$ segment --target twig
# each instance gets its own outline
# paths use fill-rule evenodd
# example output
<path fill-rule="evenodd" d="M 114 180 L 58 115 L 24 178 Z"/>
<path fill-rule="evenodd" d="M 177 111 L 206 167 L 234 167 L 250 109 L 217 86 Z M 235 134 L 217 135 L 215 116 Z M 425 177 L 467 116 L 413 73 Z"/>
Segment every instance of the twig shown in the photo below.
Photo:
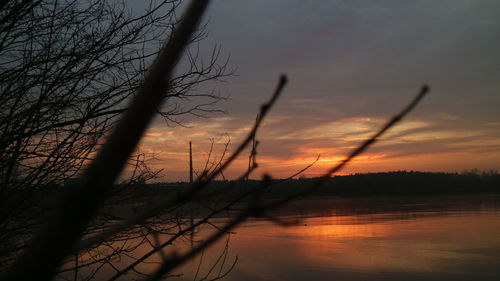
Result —
<path fill-rule="evenodd" d="M 303 196 L 313 192 L 317 190 L 322 184 L 334 174 L 340 170 L 348 163 L 357 156 L 363 152 L 370 146 L 374 143 L 389 129 L 395 125 L 405 117 L 422 99 L 430 90 L 428 86 L 424 84 L 420 91 L 414 99 L 399 113 L 392 118 L 378 131 L 371 137 L 354 150 L 340 163 L 329 170 L 313 184 L 308 188 L 283 200 L 285 202 L 289 201 L 299 196 Z M 280 205 L 283 203 L 279 203 Z"/>

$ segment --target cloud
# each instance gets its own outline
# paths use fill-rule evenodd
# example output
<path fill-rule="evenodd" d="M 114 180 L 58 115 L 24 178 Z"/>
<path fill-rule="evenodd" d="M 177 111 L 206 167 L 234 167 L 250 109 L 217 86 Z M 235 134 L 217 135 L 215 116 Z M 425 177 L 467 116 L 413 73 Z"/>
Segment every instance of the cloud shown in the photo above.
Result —
<path fill-rule="evenodd" d="M 231 64 L 237 66 L 239 76 L 217 86 L 222 93 L 230 96 L 231 100 L 219 105 L 230 114 L 207 119 L 187 119 L 188 128 L 166 128 L 156 122 L 142 145 L 159 154 L 158 167 L 163 167 L 173 175 L 180 175 L 183 168 L 172 163 L 185 161 L 187 142 L 192 140 L 198 153 L 208 150 L 209 138 L 223 139 L 226 133 L 231 137 L 231 147 L 243 138 L 252 125 L 260 105 L 271 96 L 280 73 L 286 72 L 290 79 L 285 91 L 258 134 L 260 142 L 259 155 L 263 169 L 284 175 L 313 160 L 319 152 L 324 156 L 314 174 L 332 164 L 369 136 L 411 99 L 423 83 L 431 84 L 432 92 L 405 121 L 393 129 L 361 158 L 357 159 L 348 171 L 371 171 L 379 169 L 409 169 L 460 170 L 467 164 L 500 169 L 499 143 L 495 141 L 500 138 L 500 81 L 497 76 L 500 71 L 500 19 L 496 13 L 500 8 L 500 1 L 464 1 L 460 0 L 430 1 L 311 1 L 238 1 L 225 0 L 213 2 L 209 12 L 209 36 L 202 47 L 217 43 L 231 55 Z M 235 175 L 246 167 L 244 158 L 233 171 Z M 198 154 L 197 161 L 202 162 L 203 154 Z"/>

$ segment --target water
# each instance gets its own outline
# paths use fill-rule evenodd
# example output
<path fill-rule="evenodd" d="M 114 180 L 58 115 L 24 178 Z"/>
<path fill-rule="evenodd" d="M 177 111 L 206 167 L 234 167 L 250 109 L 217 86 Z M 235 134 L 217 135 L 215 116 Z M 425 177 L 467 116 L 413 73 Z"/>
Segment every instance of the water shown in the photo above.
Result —
<path fill-rule="evenodd" d="M 232 252 L 239 255 L 239 265 L 230 276 L 229 280 L 330 280 L 335 277 L 341 280 L 403 280 L 442 280 L 500 280 L 500 213 L 491 211 L 439 214 L 430 212 L 414 218 L 395 218 L 388 214 L 359 215 L 336 217 L 319 217 L 306 219 L 303 226 L 280 228 L 265 222 L 252 222 L 241 228 L 231 242 Z"/>
<path fill-rule="evenodd" d="M 300 224 L 288 227 L 282 227 L 265 220 L 252 220 L 237 229 L 235 234 L 231 236 L 229 256 L 238 256 L 238 263 L 225 280 L 442 280 L 500 280 L 500 206 L 497 200 L 491 197 L 459 197 L 405 198 L 389 199 L 385 198 L 340 200 L 315 200 L 299 203 L 292 209 L 281 213 L 281 219 L 301 218 Z"/>
<path fill-rule="evenodd" d="M 203 258 L 196 258 L 175 272 L 181 275 L 171 280 L 199 280 L 209 272 L 207 280 L 229 269 L 237 256 L 236 265 L 223 280 L 249 281 L 254 280 L 500 280 L 500 196 L 494 195 L 469 196 L 345 199 L 320 199 L 299 201 L 274 214 L 274 218 L 286 221 L 300 220 L 296 225 L 283 227 L 267 220 L 259 219 L 249 220 L 231 234 L 227 245 L 224 240 L 203 253 Z M 144 272 L 153 271 L 157 264 L 145 264 L 137 268 Z M 136 276 L 130 274 L 119 280 L 133 280 Z M 177 246 L 177 252 L 189 245 Z M 158 261 L 160 257 L 156 255 L 150 261 Z M 216 263 L 221 253 L 226 254 Z M 227 219 L 218 218 L 220 224 Z M 139 248 L 138 253 L 148 250 Z"/>

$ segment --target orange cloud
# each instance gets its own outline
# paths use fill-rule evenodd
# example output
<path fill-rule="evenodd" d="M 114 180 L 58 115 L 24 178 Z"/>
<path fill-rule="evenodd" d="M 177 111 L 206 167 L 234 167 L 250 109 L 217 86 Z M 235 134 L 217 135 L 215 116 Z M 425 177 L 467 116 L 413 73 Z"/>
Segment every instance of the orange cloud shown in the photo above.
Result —
<path fill-rule="evenodd" d="M 475 168 L 486 170 L 500 168 L 500 139 L 490 123 L 476 128 L 465 128 L 446 126 L 439 123 L 452 118 L 442 113 L 444 119 L 435 118 L 423 119 L 408 119 L 393 128 L 365 153 L 352 161 L 342 172 L 342 174 L 401 170 L 444 171 L 455 172 Z M 330 168 L 343 160 L 346 155 L 374 133 L 386 120 L 381 118 L 361 117 L 350 117 L 328 122 L 301 123 L 286 115 L 268 119 L 256 137 L 260 142 L 257 158 L 260 167 L 253 177 L 258 178 L 265 172 L 276 178 L 285 178 L 312 163 L 320 153 L 320 160 L 304 174 L 310 177 L 321 175 Z M 175 181 L 188 179 L 188 142 L 193 141 L 194 165 L 199 172 L 205 166 L 212 139 L 215 143 L 211 157 L 212 161 L 220 157 L 226 141 L 230 138 L 229 153 L 249 132 L 251 125 L 250 121 L 240 126 L 238 118 L 215 118 L 207 122 L 189 123 L 193 128 L 167 128 L 156 126 L 150 129 L 141 143 L 141 151 L 154 154 L 157 159 L 149 163 L 151 167 L 165 170 L 164 176 L 158 180 Z M 247 150 L 230 167 L 224 174 L 230 179 L 241 175 L 247 168 L 249 151 Z"/>

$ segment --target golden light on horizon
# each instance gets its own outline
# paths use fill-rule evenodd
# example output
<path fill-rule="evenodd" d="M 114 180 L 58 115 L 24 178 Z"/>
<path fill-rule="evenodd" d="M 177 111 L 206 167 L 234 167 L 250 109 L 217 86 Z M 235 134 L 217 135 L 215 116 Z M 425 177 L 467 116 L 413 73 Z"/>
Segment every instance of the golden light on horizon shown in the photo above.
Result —
<path fill-rule="evenodd" d="M 362 155 L 357 157 L 338 174 L 345 174 L 407 170 L 446 172 L 460 172 L 467 169 L 477 168 L 487 170 L 500 168 L 500 153 L 493 151 L 500 146 L 500 140 L 491 134 L 491 123 L 473 129 L 453 128 L 441 128 L 439 119 L 434 120 L 411 118 L 394 127 Z M 259 179 L 264 172 L 276 178 L 286 178 L 314 162 L 317 156 L 321 155 L 318 161 L 303 174 L 307 177 L 321 176 L 330 168 L 344 160 L 349 153 L 370 136 L 385 123 L 387 119 L 368 117 L 350 117 L 328 122 L 320 122 L 305 126 L 295 125 L 294 120 L 284 116 L 267 119 L 257 136 L 259 143 L 257 159 L 260 168 L 250 177 Z M 165 175 L 161 180 L 185 180 L 187 176 L 188 150 L 188 142 L 193 141 L 194 165 L 198 170 L 203 167 L 207 159 L 211 141 L 215 142 L 212 157 L 220 157 L 225 142 L 230 141 L 227 153 L 231 153 L 240 140 L 244 138 L 251 128 L 251 122 L 245 122 L 239 127 L 236 122 L 240 119 L 228 116 L 213 118 L 210 122 L 190 123 L 191 127 L 165 128 L 159 125 L 150 128 L 141 144 L 141 151 L 154 154 L 157 159 L 151 162 L 151 167 L 165 170 Z M 230 167 L 225 174 L 228 178 L 235 178 L 248 168 L 248 149 Z M 227 127 L 235 128 L 228 132 Z"/>

